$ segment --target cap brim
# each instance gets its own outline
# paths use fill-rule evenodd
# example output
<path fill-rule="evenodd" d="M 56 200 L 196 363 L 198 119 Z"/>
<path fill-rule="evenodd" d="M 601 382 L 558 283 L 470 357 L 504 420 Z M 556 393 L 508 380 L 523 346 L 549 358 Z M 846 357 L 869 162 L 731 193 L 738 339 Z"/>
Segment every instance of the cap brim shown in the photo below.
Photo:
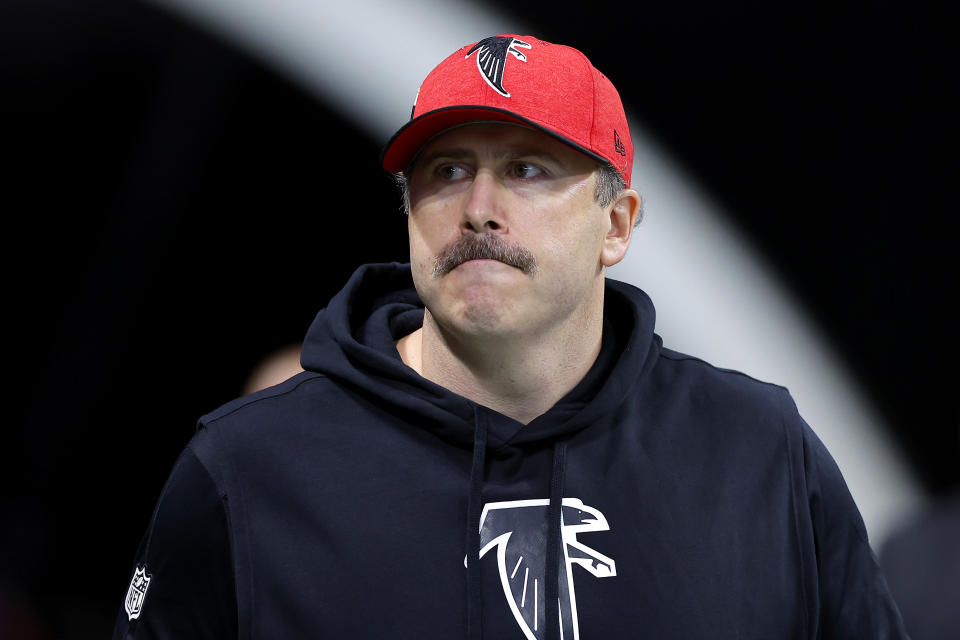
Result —
<path fill-rule="evenodd" d="M 520 124 L 528 126 L 554 138 L 600 163 L 609 163 L 607 159 L 598 154 L 536 122 L 503 109 L 477 105 L 459 105 L 430 111 L 415 118 L 399 129 L 387 143 L 381 156 L 382 166 L 391 173 L 401 172 L 407 169 L 411 161 L 425 143 L 435 136 L 447 130 L 460 125 L 473 122 L 499 122 Z"/>

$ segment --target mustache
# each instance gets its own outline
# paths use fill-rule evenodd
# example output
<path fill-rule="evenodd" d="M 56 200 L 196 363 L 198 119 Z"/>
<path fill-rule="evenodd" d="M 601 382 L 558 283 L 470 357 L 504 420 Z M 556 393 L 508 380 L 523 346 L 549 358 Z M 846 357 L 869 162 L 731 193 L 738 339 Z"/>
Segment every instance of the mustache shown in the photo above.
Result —
<path fill-rule="evenodd" d="M 529 249 L 520 245 L 508 243 L 499 236 L 488 233 L 462 235 L 458 240 L 444 248 L 435 258 L 434 277 L 442 277 L 466 261 L 480 259 L 490 259 L 499 261 L 519 269 L 526 274 L 535 274 L 538 268 L 535 256 Z"/>

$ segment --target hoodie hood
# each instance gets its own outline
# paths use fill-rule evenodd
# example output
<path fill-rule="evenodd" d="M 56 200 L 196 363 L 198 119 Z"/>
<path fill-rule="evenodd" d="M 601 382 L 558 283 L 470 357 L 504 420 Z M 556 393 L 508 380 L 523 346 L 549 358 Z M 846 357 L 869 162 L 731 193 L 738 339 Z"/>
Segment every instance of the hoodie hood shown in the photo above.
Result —
<path fill-rule="evenodd" d="M 422 326 L 424 306 L 414 287 L 409 264 L 365 264 L 354 273 L 346 285 L 316 317 L 307 334 L 301 356 L 302 367 L 337 380 L 381 404 L 394 415 L 406 417 L 446 440 L 468 448 L 474 445 L 475 403 L 422 377 L 402 361 L 394 342 Z M 596 362 L 579 384 L 545 413 L 526 425 L 491 410 L 486 447 L 490 448 L 570 437 L 616 408 L 653 365 L 660 348 L 660 340 L 653 332 L 655 313 L 650 297 L 636 287 L 610 279 L 606 280 L 603 343 Z"/>

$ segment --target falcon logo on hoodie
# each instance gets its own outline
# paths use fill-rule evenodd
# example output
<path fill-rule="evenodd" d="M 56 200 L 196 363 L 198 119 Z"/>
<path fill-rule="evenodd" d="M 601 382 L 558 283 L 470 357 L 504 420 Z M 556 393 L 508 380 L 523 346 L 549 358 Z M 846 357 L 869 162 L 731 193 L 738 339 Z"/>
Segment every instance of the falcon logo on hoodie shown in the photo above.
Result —
<path fill-rule="evenodd" d="M 490 503 L 484 506 L 480 523 L 480 558 L 496 547 L 501 582 L 505 596 L 519 626 L 529 640 L 541 640 L 545 633 L 545 578 L 548 499 L 536 499 Z M 572 567 L 577 564 L 598 579 L 616 576 L 615 561 L 577 541 L 577 533 L 609 530 L 609 525 L 601 512 L 576 498 L 563 498 L 561 514 L 563 555 L 558 573 L 559 614 L 562 637 L 566 640 L 579 640 L 578 619 Z"/>
<path fill-rule="evenodd" d="M 511 97 L 510 93 L 503 88 L 503 79 L 508 53 L 521 61 L 526 62 L 526 55 L 516 47 L 531 49 L 531 44 L 511 37 L 495 36 L 486 38 L 476 43 L 464 57 L 469 58 L 474 52 L 479 50 L 476 60 L 478 69 L 485 80 L 491 87 L 504 97 Z"/>

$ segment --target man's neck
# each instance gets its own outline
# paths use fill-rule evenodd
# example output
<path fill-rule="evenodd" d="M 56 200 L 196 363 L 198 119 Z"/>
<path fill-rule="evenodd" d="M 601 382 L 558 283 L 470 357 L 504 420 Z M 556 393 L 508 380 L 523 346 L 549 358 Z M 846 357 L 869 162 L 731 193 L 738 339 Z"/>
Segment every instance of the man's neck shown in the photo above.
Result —
<path fill-rule="evenodd" d="M 424 377 L 456 393 L 525 424 L 546 412 L 581 381 L 593 364 L 600 351 L 602 336 L 602 315 L 590 317 L 576 323 L 568 323 L 551 332 L 510 340 L 499 339 L 480 342 L 464 339 L 443 330 L 426 310 L 423 327 L 398 341 L 397 348 L 404 362 Z"/>

